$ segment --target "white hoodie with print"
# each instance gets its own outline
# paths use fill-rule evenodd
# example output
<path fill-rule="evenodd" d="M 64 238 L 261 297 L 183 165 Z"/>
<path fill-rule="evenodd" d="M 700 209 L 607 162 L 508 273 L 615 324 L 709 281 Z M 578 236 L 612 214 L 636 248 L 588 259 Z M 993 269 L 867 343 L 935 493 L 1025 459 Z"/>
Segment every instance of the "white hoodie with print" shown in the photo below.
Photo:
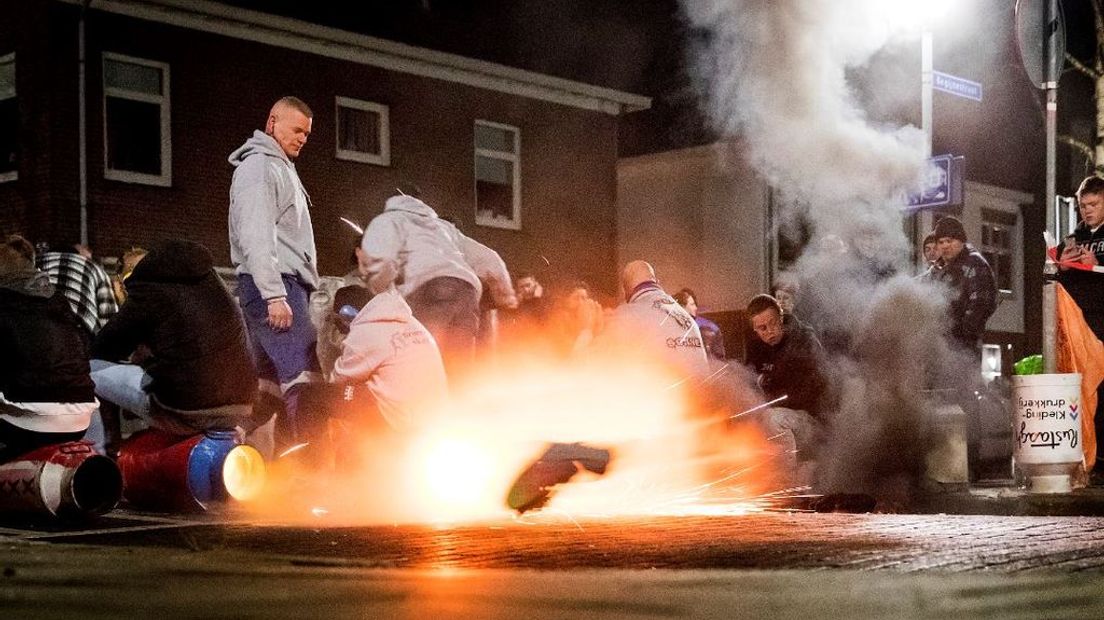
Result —
<path fill-rule="evenodd" d="M 361 310 L 350 325 L 350 331 L 344 342 L 342 354 L 335 363 L 333 373 L 334 381 L 364 383 L 376 399 L 381 413 L 392 427 L 401 430 L 415 426 L 433 409 L 447 397 L 447 379 L 437 344 L 426 328 L 413 316 L 409 305 L 393 287 L 371 299 Z"/>

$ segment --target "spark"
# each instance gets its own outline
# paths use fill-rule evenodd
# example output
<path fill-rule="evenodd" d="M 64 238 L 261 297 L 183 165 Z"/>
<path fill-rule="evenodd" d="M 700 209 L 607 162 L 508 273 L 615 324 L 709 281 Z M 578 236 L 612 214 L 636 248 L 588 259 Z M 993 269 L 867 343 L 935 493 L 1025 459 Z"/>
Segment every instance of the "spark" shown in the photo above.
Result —
<path fill-rule="evenodd" d="M 782 396 L 753 407 L 742 412 L 730 416 L 730 419 L 734 419 L 753 412 L 766 408 L 783 401 L 787 399 L 789 395 L 782 395 Z"/>
<path fill-rule="evenodd" d="M 303 443 L 297 444 L 290 447 L 283 452 L 279 454 L 277 458 L 282 458 L 300 450 L 308 446 L 310 443 L 305 442 Z"/>
<path fill-rule="evenodd" d="M 356 232 L 361 235 L 364 235 L 364 230 L 361 226 L 350 220 L 344 217 L 340 217 L 339 219 L 352 228 Z"/>
<path fill-rule="evenodd" d="M 543 260 L 546 265 L 546 266 L 550 266 L 551 263 L 550 262 L 544 255 L 539 255 L 539 257 Z"/>
<path fill-rule="evenodd" d="M 709 383 L 721 374 L 726 373 L 729 369 L 728 365 L 724 364 L 704 379 L 703 379 L 702 383 L 705 384 Z"/>
<path fill-rule="evenodd" d="M 563 510 L 557 509 L 551 509 L 554 513 L 561 515 L 571 522 L 580 532 L 585 531 L 579 522 L 569 513 Z"/>
<path fill-rule="evenodd" d="M 322 517 L 329 514 L 329 510 L 323 507 L 312 507 L 311 512 L 314 516 L 318 517 Z"/>
<path fill-rule="evenodd" d="M 666 389 L 671 390 L 675 389 L 681 386 L 691 379 L 691 376 L 688 375 L 673 383 L 669 385 Z"/>

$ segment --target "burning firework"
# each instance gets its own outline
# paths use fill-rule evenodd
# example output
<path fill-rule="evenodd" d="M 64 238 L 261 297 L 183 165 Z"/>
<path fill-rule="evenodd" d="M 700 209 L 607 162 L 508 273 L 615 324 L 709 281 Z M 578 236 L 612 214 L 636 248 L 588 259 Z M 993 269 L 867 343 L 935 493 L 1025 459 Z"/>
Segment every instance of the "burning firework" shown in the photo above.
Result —
<path fill-rule="evenodd" d="M 283 520 L 326 519 L 328 523 L 417 522 L 454 523 L 514 518 L 505 500 L 513 487 L 512 507 L 530 509 L 547 501 L 546 514 L 584 516 L 702 514 L 737 514 L 760 509 L 778 492 L 771 465 L 772 446 L 750 425 L 733 427 L 727 411 L 714 411 L 693 393 L 709 389 L 700 382 L 685 381 L 661 366 L 641 362 L 638 355 L 611 355 L 581 363 L 552 359 L 514 358 L 485 366 L 455 391 L 447 409 L 428 415 L 414 432 L 365 439 L 352 454 L 339 456 L 340 469 L 320 476 L 274 469 L 270 497 L 255 504 L 262 513 Z M 544 453 L 544 462 L 569 467 L 548 477 L 548 470 L 533 473 L 534 457 Z M 558 486 L 549 500 L 551 487 L 572 478 L 572 484 Z M 288 496 L 298 496 L 302 503 L 289 505 Z"/>

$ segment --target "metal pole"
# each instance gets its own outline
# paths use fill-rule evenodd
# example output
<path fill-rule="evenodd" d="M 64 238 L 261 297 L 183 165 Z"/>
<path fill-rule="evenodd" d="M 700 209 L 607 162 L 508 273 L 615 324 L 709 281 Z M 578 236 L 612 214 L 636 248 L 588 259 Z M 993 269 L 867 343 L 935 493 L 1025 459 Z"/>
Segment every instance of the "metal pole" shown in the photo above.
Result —
<path fill-rule="evenodd" d="M 922 87 L 921 96 L 921 127 L 925 137 L 924 146 L 924 157 L 930 157 L 932 153 L 933 133 L 933 38 L 931 30 L 925 29 L 922 33 L 921 56 L 921 83 Z"/>
<path fill-rule="evenodd" d="M 85 32 L 85 19 L 90 0 L 83 0 L 78 23 L 78 145 L 79 169 L 78 173 L 79 185 L 80 243 L 86 247 L 89 243 L 87 181 L 87 152 L 86 85 L 86 55 Z"/>
<path fill-rule="evenodd" d="M 1044 57 L 1046 101 L 1046 173 L 1045 226 L 1048 228 L 1054 225 L 1056 201 L 1056 147 L 1058 66 L 1057 59 L 1058 52 L 1056 48 L 1058 38 L 1056 34 L 1058 14 L 1057 0 L 1046 0 L 1044 12 Z M 1056 290 L 1053 282 L 1045 282 L 1043 288 L 1043 349 L 1044 373 L 1057 373 L 1056 338 Z M 1052 232 L 1060 238 L 1062 231 L 1056 230 Z"/>
<path fill-rule="evenodd" d="M 925 28 L 921 34 L 921 128 L 924 135 L 923 154 L 925 158 L 930 158 L 932 152 L 933 130 L 933 36 L 931 31 Z M 909 220 L 909 227 L 914 247 L 922 247 L 922 243 L 929 227 L 925 225 L 926 216 L 924 210 L 914 210 Z M 917 255 L 915 259 L 918 269 L 924 269 L 923 259 Z"/>

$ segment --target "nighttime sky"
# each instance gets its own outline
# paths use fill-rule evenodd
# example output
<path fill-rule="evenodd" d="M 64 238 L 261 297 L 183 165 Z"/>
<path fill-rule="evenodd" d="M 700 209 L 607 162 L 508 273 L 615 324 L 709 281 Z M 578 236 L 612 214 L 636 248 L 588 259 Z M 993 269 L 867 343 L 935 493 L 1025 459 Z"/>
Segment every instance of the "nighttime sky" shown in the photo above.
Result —
<path fill-rule="evenodd" d="M 223 3 L 294 17 L 356 32 L 654 97 L 653 110 L 632 116 L 623 125 L 623 150 L 628 154 L 702 143 L 710 139 L 697 112 L 697 94 L 687 76 L 683 44 L 688 35 L 680 18 L 677 0 L 421 0 L 373 0 L 357 3 L 358 11 L 350 8 L 351 3 L 326 0 L 308 3 L 294 0 L 223 0 Z"/>
<path fill-rule="evenodd" d="M 221 0 L 227 4 L 299 18 L 335 27 L 654 97 L 653 110 L 628 117 L 622 129 L 622 154 L 627 155 L 703 143 L 713 139 L 697 110 L 699 97 L 688 61 L 697 33 L 688 31 L 679 14 L 678 0 L 371 0 L 355 3 L 325 0 L 306 3 L 296 0 Z M 965 152 L 972 158 L 977 179 L 1028 188 L 1035 184 L 1036 152 L 1042 129 L 1041 95 L 1031 87 L 1019 63 L 1013 31 L 1014 0 L 970 0 L 960 3 L 954 18 L 935 28 L 935 69 L 983 82 L 987 101 L 980 105 L 936 94 L 936 152 Z M 892 124 L 919 123 L 918 81 L 919 61 L 915 42 L 901 42 L 876 56 L 870 67 L 850 73 L 857 96 L 874 121 Z M 1087 139 L 1092 126 L 1091 82 L 1069 71 L 1064 75 L 1060 119 L 1063 129 Z M 1092 54 L 1091 0 L 1064 0 L 1070 52 L 1085 60 Z M 1081 176 L 1084 167 L 1060 149 L 1069 180 Z"/>

